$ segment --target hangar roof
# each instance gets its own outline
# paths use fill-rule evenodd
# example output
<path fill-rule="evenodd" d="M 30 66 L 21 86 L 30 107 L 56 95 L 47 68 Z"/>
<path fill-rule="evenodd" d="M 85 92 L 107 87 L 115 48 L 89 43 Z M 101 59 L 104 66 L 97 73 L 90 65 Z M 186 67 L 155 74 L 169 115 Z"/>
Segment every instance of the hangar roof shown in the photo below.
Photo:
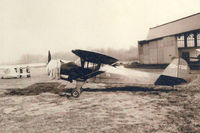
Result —
<path fill-rule="evenodd" d="M 152 40 L 163 37 L 171 35 L 179 34 L 182 33 L 195 30 L 200 29 L 200 13 L 196 13 L 198 14 L 193 14 L 193 15 L 182 18 L 174 21 L 157 26 L 149 29 L 149 30 L 146 40 Z"/>

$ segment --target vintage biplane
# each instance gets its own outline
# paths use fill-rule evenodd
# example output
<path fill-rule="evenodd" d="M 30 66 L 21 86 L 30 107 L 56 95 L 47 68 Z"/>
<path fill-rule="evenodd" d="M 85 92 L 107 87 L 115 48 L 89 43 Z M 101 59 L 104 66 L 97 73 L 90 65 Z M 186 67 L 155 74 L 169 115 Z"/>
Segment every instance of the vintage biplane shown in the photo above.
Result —
<path fill-rule="evenodd" d="M 180 58 L 176 58 L 172 60 L 172 61 L 164 71 L 162 74 L 157 74 L 149 72 L 140 71 L 138 70 L 125 68 L 124 66 L 120 65 L 118 60 L 112 57 L 102 54 L 95 52 L 83 50 L 73 50 L 71 51 L 80 58 L 74 62 L 65 62 L 61 60 L 50 60 L 51 56 L 49 51 L 49 56 L 47 68 L 49 76 L 53 79 L 60 79 L 71 82 L 76 81 L 76 87 L 72 90 L 71 95 L 76 98 L 80 96 L 82 86 L 87 82 L 89 82 L 109 84 L 113 86 L 117 85 L 118 86 L 129 86 L 152 85 L 163 85 L 172 86 L 183 83 L 186 83 L 186 78 L 190 70 L 186 61 Z"/>

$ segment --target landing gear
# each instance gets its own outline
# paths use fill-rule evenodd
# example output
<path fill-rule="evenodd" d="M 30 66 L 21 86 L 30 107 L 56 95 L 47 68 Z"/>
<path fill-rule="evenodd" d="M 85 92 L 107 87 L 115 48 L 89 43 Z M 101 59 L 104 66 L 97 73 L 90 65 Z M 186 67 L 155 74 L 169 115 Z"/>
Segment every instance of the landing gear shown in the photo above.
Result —
<path fill-rule="evenodd" d="M 76 98 L 78 98 L 80 95 L 80 91 L 76 90 L 78 89 L 73 89 L 71 93 L 72 96 Z"/>
<path fill-rule="evenodd" d="M 72 90 L 71 95 L 76 98 L 78 98 L 79 97 L 82 90 L 82 86 L 84 85 L 85 81 L 76 81 L 76 88 Z"/>

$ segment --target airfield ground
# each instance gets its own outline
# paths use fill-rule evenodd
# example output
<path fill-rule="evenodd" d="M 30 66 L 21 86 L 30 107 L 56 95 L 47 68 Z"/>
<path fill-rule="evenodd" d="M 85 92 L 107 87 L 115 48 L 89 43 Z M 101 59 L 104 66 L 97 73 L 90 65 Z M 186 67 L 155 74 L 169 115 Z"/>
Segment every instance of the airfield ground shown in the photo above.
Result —
<path fill-rule="evenodd" d="M 50 81 L 45 72 L 45 68 L 35 68 L 31 70 L 32 74 L 32 78 L 12 79 L 0 79 L 0 132 L 50 132 L 67 132 L 71 133 L 84 132 L 117 132 L 121 133 L 128 132 L 154 132 L 158 133 L 169 132 L 200 132 L 200 75 L 199 71 L 192 72 L 193 77 L 197 77 L 187 84 L 178 86 L 174 89 L 170 88 L 142 88 L 136 87 L 114 88 L 107 88 L 93 84 L 86 84 L 85 89 L 78 99 L 71 98 L 69 94 L 65 94 L 66 89 L 61 86 L 58 90 L 57 88 L 60 83 L 56 81 Z M 163 70 L 154 70 L 155 73 L 159 73 Z"/>

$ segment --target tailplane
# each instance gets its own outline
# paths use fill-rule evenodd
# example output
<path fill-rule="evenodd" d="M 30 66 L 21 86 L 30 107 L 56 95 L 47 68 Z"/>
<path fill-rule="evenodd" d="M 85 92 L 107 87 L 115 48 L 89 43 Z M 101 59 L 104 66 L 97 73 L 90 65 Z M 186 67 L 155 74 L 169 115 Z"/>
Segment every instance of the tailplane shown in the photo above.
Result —
<path fill-rule="evenodd" d="M 190 70 L 190 69 L 187 62 L 184 59 L 180 58 L 175 58 L 167 67 L 164 71 L 159 77 L 154 84 L 157 85 L 161 85 L 172 86 L 177 85 L 182 83 L 186 83 L 187 81 L 186 82 L 186 77 L 188 77 Z"/>

